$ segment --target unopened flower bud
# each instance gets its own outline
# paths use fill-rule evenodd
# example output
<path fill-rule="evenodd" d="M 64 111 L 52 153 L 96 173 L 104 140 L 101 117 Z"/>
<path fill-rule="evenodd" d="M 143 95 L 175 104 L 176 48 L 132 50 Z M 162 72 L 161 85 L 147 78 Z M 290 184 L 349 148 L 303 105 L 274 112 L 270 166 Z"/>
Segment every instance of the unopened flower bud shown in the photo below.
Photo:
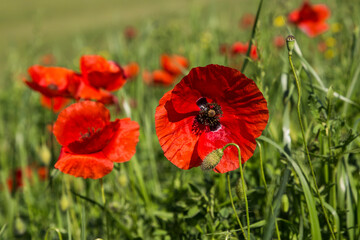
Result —
<path fill-rule="evenodd" d="M 221 159 L 224 154 L 224 151 L 221 149 L 216 149 L 207 155 L 204 159 L 201 165 L 201 169 L 204 171 L 211 170 L 215 168 L 219 163 Z"/>
<path fill-rule="evenodd" d="M 287 46 L 289 55 L 292 55 L 292 52 L 294 48 L 295 44 L 295 37 L 293 35 L 289 35 L 286 39 Z"/>
<path fill-rule="evenodd" d="M 241 179 L 239 178 L 236 184 L 236 188 L 235 188 L 237 196 L 238 196 L 239 200 L 242 200 L 240 201 L 244 200 L 244 191 L 248 190 L 247 189 L 246 184 L 243 188 L 242 182 L 241 184 Z"/>

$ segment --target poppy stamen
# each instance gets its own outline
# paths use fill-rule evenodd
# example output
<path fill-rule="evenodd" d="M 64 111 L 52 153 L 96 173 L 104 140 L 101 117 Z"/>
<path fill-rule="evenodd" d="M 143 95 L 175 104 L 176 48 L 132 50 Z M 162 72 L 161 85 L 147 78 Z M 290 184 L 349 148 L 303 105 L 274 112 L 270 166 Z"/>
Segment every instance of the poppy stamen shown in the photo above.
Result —
<path fill-rule="evenodd" d="M 210 128 L 210 131 L 214 131 L 218 130 L 221 126 L 220 122 L 220 118 L 222 115 L 222 111 L 220 106 L 216 103 L 208 103 L 206 99 L 207 98 L 201 98 L 196 102 L 200 109 L 199 113 L 196 117 L 193 126 L 198 126 L 198 124 L 201 124 Z"/>

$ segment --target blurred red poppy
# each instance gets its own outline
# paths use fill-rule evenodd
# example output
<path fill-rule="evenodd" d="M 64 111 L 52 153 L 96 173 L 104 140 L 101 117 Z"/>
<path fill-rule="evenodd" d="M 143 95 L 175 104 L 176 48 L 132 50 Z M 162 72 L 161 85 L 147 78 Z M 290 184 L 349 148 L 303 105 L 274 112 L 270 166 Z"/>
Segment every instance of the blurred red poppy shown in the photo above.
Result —
<path fill-rule="evenodd" d="M 83 55 L 80 60 L 80 67 L 84 82 L 89 85 L 95 88 L 101 88 L 110 91 L 114 91 L 119 89 L 125 84 L 126 80 L 123 69 L 116 63 L 112 61 L 108 61 L 104 58 L 100 56 L 96 55 Z"/>
<path fill-rule="evenodd" d="M 178 75 L 182 74 L 184 70 L 188 68 L 189 64 L 187 59 L 185 57 L 178 55 L 173 55 L 171 56 L 164 54 L 162 55 L 161 56 L 161 64 L 162 68 L 170 74 L 177 76 Z"/>
<path fill-rule="evenodd" d="M 155 121 L 156 133 L 166 158 L 181 169 L 189 169 L 200 165 L 206 156 L 215 149 L 223 148 L 228 143 L 236 143 L 241 147 L 242 163 L 246 162 L 252 155 L 256 147 L 255 137 L 259 137 L 267 124 L 268 118 L 267 102 L 254 82 L 235 69 L 217 65 L 209 65 L 205 67 L 194 68 L 173 89 L 165 94 L 160 101 L 155 114 Z M 238 154 L 236 148 L 230 147 L 224 151 L 224 155 L 218 165 L 214 168 L 215 172 L 225 173 L 239 168 Z"/>
<path fill-rule="evenodd" d="M 329 26 L 325 21 L 329 18 L 330 14 L 330 10 L 326 5 L 322 4 L 311 5 L 308 1 L 304 1 L 302 7 L 291 12 L 288 16 L 288 20 L 299 28 L 310 37 L 314 37 L 328 30 Z"/>
<path fill-rule="evenodd" d="M 29 68 L 28 71 L 32 80 L 33 81 L 29 81 L 25 80 L 25 82 L 28 86 L 34 90 L 39 92 L 48 97 L 72 97 L 74 92 L 77 87 L 79 83 L 79 75 L 73 71 L 65 68 L 57 67 L 45 67 L 38 65 L 34 65 Z"/>
<path fill-rule="evenodd" d="M 280 35 L 276 36 L 275 36 L 273 40 L 273 45 L 274 43 L 275 47 L 280 48 L 284 47 L 286 42 L 284 37 Z"/>
<path fill-rule="evenodd" d="M 249 45 L 247 42 L 246 44 L 241 42 L 236 42 L 232 45 L 231 50 L 232 55 L 238 55 L 238 54 L 242 55 L 246 55 L 249 47 Z M 255 45 L 252 45 L 251 48 L 250 52 L 250 56 L 253 60 L 257 60 L 258 58 L 257 49 Z"/>
<path fill-rule="evenodd" d="M 143 76 L 144 82 L 149 85 L 157 85 L 168 86 L 174 83 L 176 77 L 163 70 L 156 70 L 152 72 L 144 71 Z"/>
<path fill-rule="evenodd" d="M 137 64 L 138 63 L 132 62 L 128 64 L 123 67 L 125 77 L 128 79 L 129 79 L 133 78 L 137 76 L 139 72 L 139 65 Z"/>
<path fill-rule="evenodd" d="M 111 123 L 110 118 L 110 113 L 101 103 L 89 101 L 84 101 L 70 105 L 60 113 L 57 120 L 54 125 L 54 134 L 57 140 L 62 146 L 61 152 L 55 167 L 64 173 L 79 177 L 96 179 L 101 178 L 112 171 L 114 162 L 125 162 L 130 160 L 135 153 L 139 135 L 139 125 L 128 118 L 124 119 L 117 119 Z"/>
<path fill-rule="evenodd" d="M 45 107 L 51 110 L 56 113 L 63 109 L 68 103 L 69 105 L 70 100 L 69 98 L 57 97 L 50 98 L 43 95 L 41 97 L 41 104 Z"/>
<path fill-rule="evenodd" d="M 12 175 L 8 177 L 7 182 L 8 188 L 10 191 L 14 191 L 24 186 L 24 178 L 27 178 L 29 181 L 32 177 L 32 170 L 30 167 L 26 167 L 24 173 L 22 168 L 18 168 L 12 171 Z"/>
<path fill-rule="evenodd" d="M 127 40 L 133 40 L 137 35 L 137 31 L 135 27 L 131 26 L 127 26 L 124 31 L 124 35 Z"/>
<path fill-rule="evenodd" d="M 253 14 L 249 13 L 245 13 L 242 17 L 240 21 L 240 24 L 239 24 L 241 28 L 245 29 L 250 27 L 254 24 L 255 20 L 255 16 Z"/>

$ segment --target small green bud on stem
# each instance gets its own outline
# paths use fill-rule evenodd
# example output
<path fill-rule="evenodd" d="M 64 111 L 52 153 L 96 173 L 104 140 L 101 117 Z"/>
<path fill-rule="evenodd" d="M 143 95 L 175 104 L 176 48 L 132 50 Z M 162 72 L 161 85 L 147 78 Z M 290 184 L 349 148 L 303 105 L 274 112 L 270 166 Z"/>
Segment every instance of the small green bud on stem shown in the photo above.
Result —
<path fill-rule="evenodd" d="M 289 35 L 288 37 L 287 35 L 286 41 L 288 50 L 288 54 L 291 55 L 295 45 L 295 37 L 293 35 Z"/>
<path fill-rule="evenodd" d="M 204 171 L 211 170 L 215 168 L 219 163 L 224 154 L 224 151 L 221 149 L 216 149 L 207 155 L 204 159 L 201 165 L 201 169 Z"/>

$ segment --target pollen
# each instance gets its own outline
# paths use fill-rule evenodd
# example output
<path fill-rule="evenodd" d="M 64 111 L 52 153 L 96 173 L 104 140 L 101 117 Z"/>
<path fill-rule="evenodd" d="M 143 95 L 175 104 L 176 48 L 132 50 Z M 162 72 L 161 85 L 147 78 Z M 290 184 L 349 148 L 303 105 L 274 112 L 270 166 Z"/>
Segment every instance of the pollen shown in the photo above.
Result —
<path fill-rule="evenodd" d="M 216 103 L 208 103 L 206 99 L 207 98 L 200 98 L 197 102 L 198 107 L 199 106 L 200 110 L 198 114 L 195 119 L 193 126 L 199 126 L 199 124 L 209 127 L 210 131 L 215 131 L 219 129 L 221 125 L 220 124 L 220 118 L 222 115 L 222 111 L 220 106 Z"/>

